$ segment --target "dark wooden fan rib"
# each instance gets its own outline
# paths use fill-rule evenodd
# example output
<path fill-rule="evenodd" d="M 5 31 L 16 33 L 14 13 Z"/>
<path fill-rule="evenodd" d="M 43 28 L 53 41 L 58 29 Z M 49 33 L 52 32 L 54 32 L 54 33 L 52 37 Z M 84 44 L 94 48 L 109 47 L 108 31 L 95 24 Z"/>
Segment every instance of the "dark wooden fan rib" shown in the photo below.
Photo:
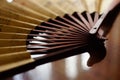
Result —
<path fill-rule="evenodd" d="M 63 26 L 56 24 L 48 22 L 45 22 L 40 25 L 43 25 L 51 27 L 58 27 L 62 29 L 61 31 L 67 31 L 69 33 L 81 33 L 77 31 L 75 31 L 75 30 L 70 28 L 70 27 Z"/>
<path fill-rule="evenodd" d="M 51 27 L 45 26 L 39 26 L 37 27 L 44 28 L 47 30 L 55 32 L 63 33 L 67 33 L 65 29 L 60 29 Z"/>
<path fill-rule="evenodd" d="M 73 33 L 72 31 L 70 33 L 65 34 L 61 32 L 58 33 L 58 32 L 57 33 L 52 31 L 42 31 L 42 30 L 37 30 L 36 29 L 32 31 L 32 34 L 29 34 L 29 37 L 33 35 L 39 35 L 37 33 L 45 33 L 48 34 L 46 35 L 47 36 L 47 35 L 53 35 L 57 37 L 57 35 L 61 35 L 61 36 L 71 36 L 71 37 L 76 37 L 77 35 L 79 35 L 78 33 Z M 38 32 L 36 33 L 36 32 Z"/>
<path fill-rule="evenodd" d="M 96 13 L 99 14 L 97 12 L 94 12 L 90 13 L 90 14 L 93 21 L 94 21 L 94 20 Z"/>
<path fill-rule="evenodd" d="M 77 39 L 73 38 L 63 38 L 65 39 L 55 38 L 55 39 L 53 38 L 49 39 L 49 38 L 38 40 L 40 39 L 29 39 L 26 41 L 35 41 L 48 42 L 60 42 L 73 41 L 77 41 L 82 42 L 80 41 L 85 41 L 87 39 L 85 37 L 81 37 L 84 39 L 75 38 Z"/>
<path fill-rule="evenodd" d="M 97 12 L 93 12 L 91 15 L 95 25 L 95 23 L 96 23 L 99 18 L 99 14 Z"/>
<path fill-rule="evenodd" d="M 37 46 L 36 45 L 40 46 L 44 46 L 48 47 L 53 46 L 62 45 L 72 43 L 76 42 L 74 43 L 80 42 L 78 41 L 72 41 L 70 42 L 57 42 L 46 44 L 40 44 L 34 43 L 31 45 L 35 46 L 33 45 Z M 29 45 L 28 44 L 28 46 L 29 46 Z"/>
<path fill-rule="evenodd" d="M 88 31 L 90 30 L 86 27 L 85 28 L 85 24 L 84 26 L 83 23 L 78 20 L 73 16 L 68 14 L 67 14 L 63 17 L 71 21 L 72 22 L 74 22 L 78 27 L 79 25 L 80 30 L 87 32 L 85 31 L 89 30 Z M 81 23 L 82 23 L 82 24 L 81 25 Z"/>
<path fill-rule="evenodd" d="M 80 14 L 78 14 L 81 19 L 85 25 L 89 28 L 89 31 L 91 29 L 90 25 L 87 19 L 86 11 Z"/>
<path fill-rule="evenodd" d="M 54 46 L 46 48 L 38 49 L 31 51 L 31 53 L 37 52 L 41 52 L 39 53 L 44 52 L 50 54 L 51 51 L 56 52 L 65 48 L 67 48 L 74 47 L 78 45 L 82 45 L 82 44 L 77 42 L 76 44 L 74 41 L 74 43 L 62 45 Z M 84 43 L 83 44 L 84 46 Z"/>
<path fill-rule="evenodd" d="M 47 38 L 64 38 L 69 39 L 70 38 L 75 39 L 79 39 L 79 37 L 76 37 L 80 34 L 73 34 L 74 35 L 77 35 L 75 36 L 71 36 L 73 35 L 72 34 L 66 34 L 65 36 L 63 32 L 63 36 L 62 34 L 56 34 L 52 33 L 54 34 L 41 35 L 37 34 L 29 34 L 29 36 L 34 37 L 35 36 Z M 71 37 L 68 37 L 69 36 Z"/>
<path fill-rule="evenodd" d="M 52 22 L 53 23 L 49 22 L 47 23 L 43 23 L 46 25 L 57 26 L 58 28 L 58 26 L 65 30 L 70 31 L 67 33 L 76 33 L 74 34 L 78 33 L 76 34 L 80 33 L 71 27 L 73 26 L 69 27 L 71 26 L 69 26 L 57 24 Z"/>
<path fill-rule="evenodd" d="M 77 19 L 78 19 L 78 22 L 79 20 L 82 24 L 83 22 L 80 17 L 79 18 L 78 12 L 75 12 L 71 15 Z"/>
<path fill-rule="evenodd" d="M 88 30 L 89 32 L 90 28 L 87 26 L 86 25 L 80 17 L 80 14 L 76 12 L 75 12 L 71 15 L 74 17 L 75 17 L 84 30 Z M 83 11 L 83 13 L 84 13 L 84 12 Z"/>
<path fill-rule="evenodd" d="M 74 27 L 74 26 L 64 22 L 65 21 L 56 20 L 50 19 L 49 22 L 57 24 L 64 26 L 70 27 L 72 29 L 78 32 L 79 32 L 78 28 Z M 82 31 L 81 28 L 80 30 Z M 86 31 L 85 30 L 85 32 L 86 32 Z"/>
<path fill-rule="evenodd" d="M 83 37 L 83 39 L 80 39 L 76 38 L 78 39 L 72 38 L 74 39 L 71 38 L 67 39 L 69 38 L 62 39 L 56 38 L 58 39 L 50 39 L 46 38 L 46 40 L 40 40 L 38 39 L 39 40 L 32 39 L 27 41 L 35 41 L 48 42 L 48 45 L 50 45 L 49 41 L 50 42 L 55 42 L 53 43 L 58 42 L 59 43 L 69 41 L 72 43 L 73 42 L 81 42 L 86 41 L 86 38 Z M 47 45 L 47 44 L 46 43 L 46 45 Z"/>
<path fill-rule="evenodd" d="M 71 15 L 67 14 L 66 15 L 65 13 L 64 18 L 68 19 L 73 22 L 77 24 L 78 26 L 79 24 L 75 18 Z"/>
<path fill-rule="evenodd" d="M 64 35 L 70 35 L 71 34 L 71 36 L 77 35 L 80 34 L 80 32 L 78 33 L 78 32 L 72 32 L 72 30 L 69 30 L 69 28 L 63 29 L 62 27 L 61 29 L 56 29 L 56 28 L 53 28 L 53 26 L 52 26 L 52 29 L 51 26 L 47 25 L 44 24 L 45 26 L 38 26 L 42 28 L 44 28 L 49 30 L 49 34 L 51 34 L 51 33 L 55 35 L 59 32 L 60 33 Z M 46 31 L 42 31 L 42 32 L 45 32 L 48 33 L 48 31 L 47 32 Z M 36 31 L 39 31 L 39 30 L 36 30 Z M 54 32 L 52 32 L 54 30 Z M 64 34 L 67 33 L 67 34 Z M 58 32 L 56 33 L 56 32 Z M 73 34 L 75 34 L 73 35 Z M 59 26 L 59 25 L 58 25 Z M 35 30 L 34 31 L 35 31 Z M 52 30 L 52 31 L 51 30 Z M 50 31 L 51 31 L 51 32 Z M 82 33 L 81 33 L 82 34 Z"/>
<path fill-rule="evenodd" d="M 61 43 L 61 44 L 60 44 L 59 45 L 57 44 L 57 45 L 53 45 L 51 44 L 51 45 L 46 45 L 46 46 L 43 46 L 43 48 L 38 48 L 30 52 L 40 52 L 41 55 L 41 52 L 45 52 L 45 51 L 48 51 L 49 54 L 49 51 L 53 50 L 54 51 L 55 50 L 56 51 L 57 48 L 59 50 L 59 49 L 62 49 L 66 47 L 66 48 L 73 47 L 78 45 L 83 45 L 87 43 L 79 43 L 77 40 L 76 42 L 75 41 L 70 43 L 64 43 L 64 44 Z M 31 46 L 28 46 L 28 48 L 32 49 L 32 48 L 34 49 L 33 47 L 35 47 L 36 45 L 31 45 Z M 41 46 L 40 44 L 39 46 Z M 49 43 L 48 44 L 49 44 Z M 38 45 L 37 45 L 38 46 Z M 45 47 L 45 48 L 44 48 Z"/>
<path fill-rule="evenodd" d="M 68 34 L 67 34 L 60 32 L 57 33 L 52 31 L 45 31 L 47 32 L 43 31 L 48 35 L 44 35 L 44 37 L 51 36 L 56 37 L 66 37 L 64 36 L 68 37 L 66 36 L 72 36 L 70 37 L 77 38 L 75 37 L 80 34 L 76 33 L 72 33 L 72 32 Z M 40 36 L 37 34 L 29 34 L 30 37 L 31 35 L 31 37 L 35 35 L 36 37 L 37 35 Z M 42 31 L 37 31 L 40 32 L 44 32 Z M 35 29 L 34 31 L 36 31 Z M 61 36 L 59 36 L 59 35 L 60 35 Z"/>
<path fill-rule="evenodd" d="M 88 19 L 89 25 L 90 23 L 90 27 L 91 29 L 93 25 L 94 27 L 94 21 L 93 21 L 91 16 L 87 11 L 86 14 Z"/>
<path fill-rule="evenodd" d="M 79 25 L 71 21 L 70 20 L 63 17 L 57 17 L 56 19 L 63 22 L 68 24 L 72 26 L 77 30 L 81 32 L 85 32 L 84 29 L 82 30 Z M 86 31 L 87 31 L 87 30 L 86 29 Z"/>

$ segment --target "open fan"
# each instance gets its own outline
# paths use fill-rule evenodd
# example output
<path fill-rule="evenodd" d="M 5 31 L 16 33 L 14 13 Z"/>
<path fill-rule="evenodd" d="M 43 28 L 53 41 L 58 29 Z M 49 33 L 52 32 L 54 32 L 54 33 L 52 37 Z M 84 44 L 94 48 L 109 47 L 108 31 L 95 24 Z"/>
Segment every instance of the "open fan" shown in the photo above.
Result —
<path fill-rule="evenodd" d="M 104 45 L 105 37 L 109 31 L 111 27 L 107 27 L 108 25 L 112 26 L 112 24 L 119 12 L 120 6 L 120 2 L 119 0 L 113 1 L 112 6 L 104 12 L 100 12 L 100 8 L 102 1 L 101 2 L 98 0 L 97 8 L 98 12 L 96 11 L 87 11 L 87 10 L 83 8 L 86 6 L 84 0 L 81 0 L 81 4 L 72 2 L 72 0 L 65 0 L 67 1 L 59 0 L 52 1 L 50 0 L 15 0 L 11 3 L 7 3 L 6 0 L 0 0 L 0 54 L 0 71 L 2 76 L 12 72 L 12 74 L 18 73 L 35 67 L 35 66 L 43 64 L 49 62 L 61 59 L 86 52 L 89 52 L 90 56 L 90 58 L 88 61 L 88 66 L 92 66 L 94 64 L 103 60 L 106 54 L 105 46 Z M 37 54 L 42 55 L 41 57 L 31 58 L 30 55 L 35 55 Z M 93 9 L 92 5 L 90 9 Z M 72 5 L 74 3 L 75 7 Z M 107 22 L 112 22 L 108 24 Z M 90 0 L 93 1 L 94 1 L 96 0 Z M 41 3 L 43 4 L 38 4 Z"/>

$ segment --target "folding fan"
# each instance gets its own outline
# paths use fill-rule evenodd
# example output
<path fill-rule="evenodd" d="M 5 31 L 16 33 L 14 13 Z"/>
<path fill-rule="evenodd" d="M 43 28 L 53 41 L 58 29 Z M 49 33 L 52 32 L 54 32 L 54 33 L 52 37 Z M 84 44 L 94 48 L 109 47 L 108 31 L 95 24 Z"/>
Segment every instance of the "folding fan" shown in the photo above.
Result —
<path fill-rule="evenodd" d="M 112 2 L 111 0 L 108 2 L 105 0 L 51 0 L 14 0 L 14 1 L 10 3 L 6 2 L 6 0 L 0 0 L 0 54 L 0 76 L 3 76 L 15 74 L 24 71 L 34 68 L 35 66 L 43 64 L 49 62 L 61 59 L 86 52 L 89 52 L 90 56 L 90 58 L 88 61 L 88 66 L 92 66 L 94 64 L 99 62 L 105 58 L 106 52 L 104 44 L 105 38 L 109 31 L 112 26 L 112 24 L 120 11 L 120 1 L 118 0 L 113 0 L 113 2 L 111 7 L 107 8 L 110 2 Z M 41 56 L 32 59 L 30 55 L 36 55 L 36 54 Z M 106 8 L 105 12 L 103 12 L 103 8 Z M 107 23 L 110 22 L 109 24 Z"/>

